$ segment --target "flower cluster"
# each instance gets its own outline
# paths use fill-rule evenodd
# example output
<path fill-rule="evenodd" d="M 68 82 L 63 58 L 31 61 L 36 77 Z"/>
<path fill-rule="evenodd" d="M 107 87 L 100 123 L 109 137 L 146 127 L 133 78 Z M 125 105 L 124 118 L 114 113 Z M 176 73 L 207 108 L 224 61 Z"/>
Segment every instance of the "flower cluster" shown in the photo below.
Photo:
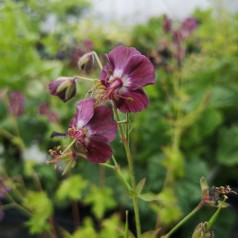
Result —
<path fill-rule="evenodd" d="M 109 143 L 115 139 L 117 131 L 117 124 L 114 120 L 112 106 L 123 113 L 139 112 L 148 107 L 149 100 L 143 88 L 148 85 L 154 83 L 155 79 L 155 73 L 153 65 L 147 57 L 143 55 L 136 49 L 131 47 L 117 46 L 108 54 L 106 54 L 107 63 L 101 70 L 100 77 L 96 85 L 91 91 L 93 91 L 93 97 L 79 102 L 76 107 L 76 112 L 69 125 L 69 127 L 65 135 L 73 139 L 77 148 L 81 150 L 92 163 L 103 163 L 110 159 L 113 153 L 112 149 Z M 75 77 L 61 77 L 49 84 L 49 90 L 51 94 L 58 97 L 65 102 L 74 97 L 76 93 L 76 81 L 81 78 L 77 76 Z M 85 68 L 86 63 L 88 71 L 94 62 L 94 53 L 87 53 L 79 62 L 80 69 Z M 62 133 L 54 133 L 54 137 L 58 135 L 62 136 Z M 110 106 L 107 107 L 105 102 L 109 102 Z"/>
<path fill-rule="evenodd" d="M 173 21 L 166 15 L 164 15 L 162 25 L 163 30 L 166 36 L 166 37 L 160 39 L 159 45 L 156 51 L 153 52 L 151 56 L 152 56 L 154 62 L 163 67 L 170 72 L 171 71 L 171 67 L 167 65 L 167 59 L 172 57 L 177 60 L 178 66 L 180 67 L 185 58 L 187 53 L 190 53 L 196 50 L 199 45 L 195 44 L 191 40 L 194 33 L 198 27 L 198 22 L 195 18 L 189 17 L 187 18 L 179 24 L 173 24 Z M 171 42 L 166 39 L 171 39 Z"/>

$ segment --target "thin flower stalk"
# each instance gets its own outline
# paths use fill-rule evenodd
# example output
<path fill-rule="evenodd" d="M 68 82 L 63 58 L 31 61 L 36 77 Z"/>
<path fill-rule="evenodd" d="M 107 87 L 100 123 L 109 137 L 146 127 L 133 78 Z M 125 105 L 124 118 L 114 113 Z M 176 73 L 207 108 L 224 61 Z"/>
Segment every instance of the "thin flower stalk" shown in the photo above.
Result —
<path fill-rule="evenodd" d="M 165 235 L 164 235 L 160 238 L 168 238 L 180 227 L 184 224 L 193 216 L 203 207 L 204 203 L 202 202 L 200 202 L 193 210 L 178 223 Z"/>
<path fill-rule="evenodd" d="M 136 193 L 136 184 L 135 175 L 134 171 L 133 162 L 129 145 L 129 141 L 127 140 L 128 128 L 127 126 L 126 129 L 126 134 L 124 131 L 121 124 L 118 124 L 119 132 L 124 146 L 128 163 L 129 173 L 130 174 L 131 186 L 133 195 L 132 199 L 133 201 L 133 205 L 135 217 L 136 229 L 137 234 L 137 238 L 141 238 L 141 229 L 140 218 L 138 202 L 138 197 Z M 114 108 L 115 115 L 117 120 L 120 121 L 120 117 L 117 109 Z"/>

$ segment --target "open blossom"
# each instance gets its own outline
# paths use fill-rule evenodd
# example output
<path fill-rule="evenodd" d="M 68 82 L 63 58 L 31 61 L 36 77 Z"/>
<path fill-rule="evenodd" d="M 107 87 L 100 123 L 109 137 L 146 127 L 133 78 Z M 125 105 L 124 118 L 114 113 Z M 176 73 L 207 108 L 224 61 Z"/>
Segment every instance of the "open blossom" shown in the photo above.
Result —
<path fill-rule="evenodd" d="M 108 143 L 114 140 L 117 132 L 117 125 L 113 118 L 113 113 L 111 109 L 107 107 L 103 106 L 95 106 L 95 99 L 87 99 L 89 100 L 82 101 L 77 104 L 76 112 L 73 118 L 70 123 L 70 127 L 68 130 L 68 134 L 72 139 L 76 139 L 76 146 L 86 153 L 87 158 L 94 163 L 103 163 L 110 159 L 113 153 L 112 149 Z"/>
<path fill-rule="evenodd" d="M 77 89 L 76 79 L 71 77 L 59 77 L 58 79 L 50 83 L 49 83 L 48 87 L 51 94 L 58 97 L 65 102 L 69 100 L 73 97 L 75 96 Z"/>
<path fill-rule="evenodd" d="M 100 82 L 105 88 L 103 92 L 103 99 L 109 99 L 114 101 L 117 108 L 123 113 L 136 112 L 142 111 L 144 109 L 148 106 L 149 101 L 147 96 L 142 88 L 147 85 L 154 83 L 155 79 L 155 73 L 154 68 L 152 64 L 148 58 L 143 55 L 137 50 L 131 47 L 129 48 L 122 46 L 117 46 L 107 55 L 106 55 L 108 62 L 103 68 L 100 77 Z"/>

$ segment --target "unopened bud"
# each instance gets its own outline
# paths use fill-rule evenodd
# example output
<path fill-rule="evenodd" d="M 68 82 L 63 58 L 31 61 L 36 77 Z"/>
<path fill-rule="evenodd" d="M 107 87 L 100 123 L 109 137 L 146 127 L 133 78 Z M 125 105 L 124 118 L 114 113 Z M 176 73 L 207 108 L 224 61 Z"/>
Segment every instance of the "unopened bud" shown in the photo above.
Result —
<path fill-rule="evenodd" d="M 48 85 L 49 90 L 52 95 L 57 96 L 62 100 L 65 102 L 69 100 L 75 96 L 77 90 L 77 86 L 75 78 L 69 77 L 59 77 L 58 79 L 52 82 Z"/>
<path fill-rule="evenodd" d="M 203 222 L 205 223 L 201 223 L 197 225 L 193 233 L 192 238 L 212 238 L 216 237 L 214 235 L 214 231 L 212 230 L 208 230 L 207 227 L 207 222 Z"/>
<path fill-rule="evenodd" d="M 25 97 L 22 93 L 18 92 L 12 92 L 10 95 L 10 103 L 9 108 L 10 112 L 12 115 L 17 116 L 19 117 L 23 115 L 25 110 Z"/>
<path fill-rule="evenodd" d="M 80 58 L 78 62 L 78 67 L 82 70 L 83 70 L 87 73 L 89 73 L 93 67 L 94 66 L 95 58 L 94 53 L 92 52 L 90 52 L 85 54 L 81 57 Z"/>
<path fill-rule="evenodd" d="M 207 196 L 209 196 L 209 187 L 205 178 L 203 177 L 202 176 L 200 180 L 200 184 L 202 195 L 202 197 Z"/>

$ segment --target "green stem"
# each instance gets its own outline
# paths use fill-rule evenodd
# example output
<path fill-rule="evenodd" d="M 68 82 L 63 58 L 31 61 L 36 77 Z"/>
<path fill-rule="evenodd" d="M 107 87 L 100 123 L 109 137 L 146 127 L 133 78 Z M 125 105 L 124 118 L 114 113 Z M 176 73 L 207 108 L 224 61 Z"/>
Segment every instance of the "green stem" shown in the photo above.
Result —
<path fill-rule="evenodd" d="M 126 125 L 125 123 L 126 131 L 126 139 L 129 145 L 129 116 L 130 115 L 126 114 Z"/>
<path fill-rule="evenodd" d="M 202 203 L 204 202 L 200 202 L 197 206 L 198 207 L 196 207 L 186 216 L 174 227 L 165 235 L 161 237 L 163 238 L 167 238 L 171 236 L 179 227 L 185 223 L 194 215 L 202 208 L 204 204 Z"/>
<path fill-rule="evenodd" d="M 115 164 L 114 169 L 117 173 L 119 177 L 126 187 L 129 192 L 131 192 L 132 188 L 131 190 L 131 187 L 126 180 L 123 175 L 121 171 L 120 167 L 117 162 L 114 156 L 112 156 L 112 159 L 114 163 Z"/>
<path fill-rule="evenodd" d="M 101 70 L 102 70 L 103 67 L 99 58 L 96 52 L 94 51 L 92 52 L 95 57 L 96 60 Z"/>
<path fill-rule="evenodd" d="M 133 199 L 133 205 L 135 217 L 136 229 L 137 234 L 137 238 L 141 238 L 141 228 L 139 211 L 138 200 L 138 196 L 136 192 L 136 183 L 133 165 L 133 162 L 130 149 L 129 146 L 129 142 L 127 137 L 129 133 L 128 128 L 130 127 L 126 126 L 126 130 L 125 134 L 121 124 L 118 124 L 119 131 L 121 138 L 122 142 L 123 142 L 126 153 L 128 163 L 130 178 L 131 182 L 131 186 L 133 194 L 132 201 Z M 114 107 L 114 111 L 117 121 L 121 121 L 120 118 L 118 111 Z"/>
<path fill-rule="evenodd" d="M 7 195 L 6 193 L 6 197 L 9 201 L 10 199 L 10 201 L 12 205 L 13 206 L 17 209 L 18 209 L 24 213 L 26 213 L 24 214 L 30 217 L 32 216 L 32 213 L 24 207 L 18 204 L 12 197 L 9 193 Z"/>
<path fill-rule="evenodd" d="M 126 210 L 126 218 L 125 231 L 125 238 L 129 238 L 129 234 L 128 221 L 128 210 Z"/>
<path fill-rule="evenodd" d="M 106 167 L 110 168 L 110 169 L 114 170 L 119 177 L 120 179 L 124 184 L 127 189 L 127 190 L 131 192 L 132 188 L 131 190 L 131 187 L 124 177 L 121 171 L 120 167 L 116 161 L 115 157 L 113 156 L 112 155 L 112 159 L 115 165 L 115 166 L 105 163 L 101 163 L 100 165 Z"/>
<path fill-rule="evenodd" d="M 66 148 L 62 153 L 61 151 L 62 156 L 67 150 L 68 152 L 69 148 L 71 148 L 77 140 L 78 139 L 74 139 Z"/>
<path fill-rule="evenodd" d="M 73 78 L 78 79 L 80 79 L 93 82 L 98 81 L 98 79 L 94 79 L 80 76 L 76 76 Z"/>
<path fill-rule="evenodd" d="M 220 204 L 220 205 L 216 211 L 207 223 L 206 228 L 208 231 L 211 229 L 217 218 L 219 214 L 222 207 L 222 204 Z M 225 202 L 226 198 L 225 197 L 223 202 Z"/>

